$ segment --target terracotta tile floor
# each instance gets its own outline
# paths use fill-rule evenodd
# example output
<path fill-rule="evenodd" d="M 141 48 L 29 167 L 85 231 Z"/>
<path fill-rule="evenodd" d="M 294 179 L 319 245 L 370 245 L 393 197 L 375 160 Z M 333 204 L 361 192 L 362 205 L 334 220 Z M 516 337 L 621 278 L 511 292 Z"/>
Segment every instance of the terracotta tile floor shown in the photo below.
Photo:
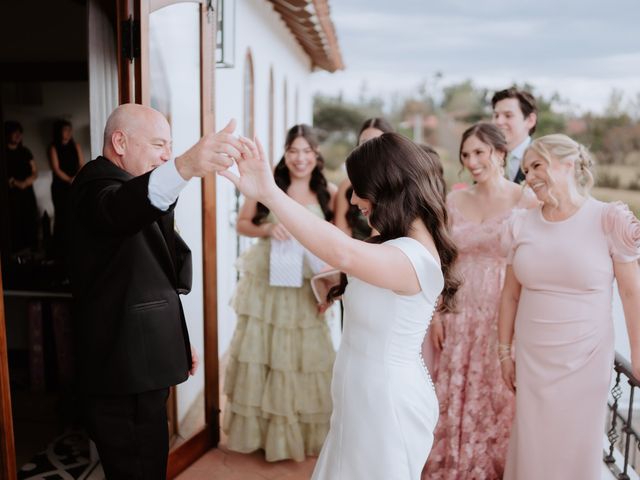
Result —
<path fill-rule="evenodd" d="M 274 462 L 270 463 L 264 460 L 264 452 L 260 451 L 249 454 L 240 454 L 226 449 L 226 435 L 221 431 L 221 441 L 219 447 L 209 451 L 177 477 L 177 480 L 308 480 L 311 476 L 317 457 L 308 457 L 304 462 L 286 461 Z M 223 388 L 225 369 L 227 361 L 226 355 L 220 359 L 220 392 Z M 227 398 L 221 394 L 220 407 L 222 411 Z"/>
<path fill-rule="evenodd" d="M 271 463 L 265 462 L 263 452 L 258 452 L 251 454 L 241 454 L 227 450 L 222 444 L 219 448 L 210 450 L 180 475 L 176 480 L 306 480 L 310 478 L 316 461 L 316 457 L 309 457 L 304 462 L 284 461 Z"/>

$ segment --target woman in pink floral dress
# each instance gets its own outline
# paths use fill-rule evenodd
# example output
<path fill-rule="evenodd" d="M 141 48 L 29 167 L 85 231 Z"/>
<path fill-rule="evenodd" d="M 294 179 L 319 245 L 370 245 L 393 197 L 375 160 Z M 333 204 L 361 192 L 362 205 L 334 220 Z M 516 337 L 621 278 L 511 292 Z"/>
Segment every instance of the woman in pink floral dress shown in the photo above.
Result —
<path fill-rule="evenodd" d="M 535 202 L 533 193 L 505 179 L 503 170 L 507 149 L 506 142 L 501 131 L 489 123 L 478 123 L 463 133 L 460 150 L 460 162 L 470 173 L 475 183 L 469 189 L 450 192 L 447 201 L 453 237 L 460 251 L 456 269 L 463 280 L 462 288 L 458 292 L 458 312 L 435 317 L 430 329 L 430 339 L 436 351 L 440 351 L 438 366 L 434 374 L 436 392 L 440 405 L 440 418 L 435 433 L 434 447 L 422 475 L 422 479 L 444 479 L 451 480 L 478 479 L 489 480 L 502 478 L 507 447 L 514 411 L 514 397 L 501 380 L 500 369 L 496 352 L 498 308 L 505 270 L 505 259 L 500 248 L 500 232 L 514 208 L 534 206 Z"/>

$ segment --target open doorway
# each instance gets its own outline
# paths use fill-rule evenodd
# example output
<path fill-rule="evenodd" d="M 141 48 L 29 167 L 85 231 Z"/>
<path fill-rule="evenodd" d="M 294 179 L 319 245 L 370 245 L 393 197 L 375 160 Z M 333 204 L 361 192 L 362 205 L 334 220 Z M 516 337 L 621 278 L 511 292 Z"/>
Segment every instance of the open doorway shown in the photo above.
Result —
<path fill-rule="evenodd" d="M 17 477 L 25 478 L 59 474 L 61 478 L 75 478 L 91 469 L 89 442 L 78 426 L 77 409 L 72 386 L 74 363 L 71 335 L 71 297 L 65 259 L 66 231 L 64 227 L 66 188 L 81 164 L 91 159 L 90 100 L 88 66 L 87 2 L 70 0 L 38 3 L 36 15 L 31 4 L 20 2 L 4 2 L 0 25 L 0 39 L 5 47 L 0 55 L 0 119 L 3 127 L 0 160 L 0 246 L 2 253 L 2 278 L 9 379 Z"/>
<path fill-rule="evenodd" d="M 193 1 L 63 0 L 39 5 L 36 17 L 26 4 L 2 3 L 0 41 L 12 47 L 0 54 L 0 126 L 7 120 L 20 124 L 20 143 L 30 153 L 22 156 L 29 175 L 39 172 L 30 184 L 35 204 L 35 241 L 23 248 L 13 248 L 11 216 L 16 211 L 8 200 L 10 175 L 4 138 L 0 132 L 0 247 L 2 254 L 2 281 L 0 288 L 0 385 L 0 476 L 23 478 L 52 476 L 61 465 L 71 477 L 93 478 L 87 476 L 96 463 L 83 433 L 75 428 L 78 422 L 71 379 L 73 375 L 71 300 L 63 261 L 51 244 L 56 222 L 56 209 L 51 187 L 54 176 L 49 157 L 53 125 L 59 119 L 71 122 L 79 153 L 86 162 L 100 154 L 105 120 L 117 103 L 133 102 L 150 104 L 164 111 L 174 124 L 175 145 L 214 128 L 212 95 L 215 28 L 211 2 Z M 217 442 L 217 418 L 216 255 L 215 174 L 183 191 L 176 223 L 194 251 L 194 289 L 184 304 L 203 365 L 199 377 L 173 389 L 168 406 L 172 439 L 168 470 L 171 479 Z M 162 67 L 162 61 L 192 62 L 159 83 L 149 81 Z M 170 33 L 180 42 L 190 41 L 189 54 L 176 58 L 166 43 Z M 46 467 L 39 461 L 51 453 L 66 457 Z M 196 79 L 200 84 L 186 90 L 171 82 Z M 25 37 L 25 45 L 15 42 Z M 170 25 L 162 23 L 170 16 Z"/>

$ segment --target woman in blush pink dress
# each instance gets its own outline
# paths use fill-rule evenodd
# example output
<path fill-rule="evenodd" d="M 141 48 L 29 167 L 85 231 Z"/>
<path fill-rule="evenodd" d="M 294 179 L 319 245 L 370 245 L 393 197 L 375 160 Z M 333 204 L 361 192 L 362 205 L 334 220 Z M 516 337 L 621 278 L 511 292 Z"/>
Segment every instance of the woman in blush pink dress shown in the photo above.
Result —
<path fill-rule="evenodd" d="M 532 206 L 535 201 L 531 192 L 507 180 L 503 170 L 507 149 L 505 137 L 498 128 L 488 123 L 478 123 L 463 133 L 460 150 L 460 163 L 470 172 L 475 184 L 468 189 L 453 191 L 446 198 L 453 239 L 459 250 L 459 259 L 456 268 L 464 283 L 459 291 L 457 312 L 436 316 L 430 328 L 430 340 L 435 351 L 440 351 L 440 361 L 435 372 L 435 385 L 440 407 L 440 418 L 435 434 L 434 447 L 423 473 L 423 479 L 501 479 L 514 410 L 514 397 L 500 379 L 500 367 L 496 354 L 498 309 L 506 262 L 500 248 L 500 232 L 514 208 Z"/>
<path fill-rule="evenodd" d="M 607 398 L 614 357 L 613 325 L 611 316 L 612 282 L 617 280 L 628 326 L 634 375 L 640 374 L 640 275 L 637 260 L 640 256 L 640 223 L 624 204 L 619 203 L 603 203 L 589 196 L 588 192 L 593 180 L 590 170 L 592 160 L 586 148 L 564 135 L 548 135 L 534 141 L 525 154 L 522 166 L 528 183 L 542 203 L 541 207 L 513 214 L 504 237 L 508 260 L 499 318 L 499 357 L 505 382 L 516 395 L 516 413 L 509 446 L 504 479 L 509 480 L 600 479 Z M 511 341 L 515 339 L 515 364 L 511 354 Z"/>

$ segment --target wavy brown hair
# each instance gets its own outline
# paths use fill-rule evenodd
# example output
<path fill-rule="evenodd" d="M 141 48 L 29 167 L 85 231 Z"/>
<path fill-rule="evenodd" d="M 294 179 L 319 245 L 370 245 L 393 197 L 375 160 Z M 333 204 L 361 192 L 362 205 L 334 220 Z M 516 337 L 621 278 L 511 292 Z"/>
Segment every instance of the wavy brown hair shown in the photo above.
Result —
<path fill-rule="evenodd" d="M 444 177 L 444 170 L 440 156 L 434 148 L 429 145 L 424 143 L 417 144 L 427 155 L 428 160 L 432 163 L 433 170 L 438 173 L 439 190 L 443 199 L 446 204 L 446 194 L 447 196 L 446 183 Z"/>
<path fill-rule="evenodd" d="M 362 133 L 369 128 L 373 128 L 382 131 L 383 133 L 392 132 L 396 131 L 391 125 L 385 118 L 381 117 L 373 117 L 364 121 L 358 133 L 357 138 L 358 142 Z"/>
<path fill-rule="evenodd" d="M 408 236 L 413 222 L 418 218 L 423 222 L 433 239 L 439 255 L 444 279 L 444 287 L 438 311 L 455 311 L 455 295 L 460 285 L 460 281 L 453 272 L 453 267 L 458 255 L 457 249 L 449 234 L 447 213 L 443 196 L 438 165 L 424 150 L 404 136 L 394 133 L 386 133 L 381 136 L 370 140 L 357 147 L 349 156 L 346 161 L 348 175 L 356 195 L 371 202 L 373 207 L 369 217 L 370 225 L 381 233 L 367 240 L 373 243 L 380 243 L 396 238 Z M 343 281 L 340 287 L 331 292 L 332 298 L 342 293 L 347 284 Z"/>
<path fill-rule="evenodd" d="M 309 182 L 309 187 L 311 191 L 315 193 L 326 220 L 331 222 L 334 214 L 330 207 L 331 194 L 328 189 L 328 183 L 322 171 L 324 167 L 324 160 L 319 151 L 319 143 L 313 129 L 308 125 L 304 124 L 300 124 L 292 127 L 287 133 L 285 144 L 285 154 L 297 137 L 302 137 L 305 139 L 316 154 L 317 163 L 312 172 Z M 274 176 L 276 184 L 286 193 L 291 183 L 291 179 L 289 170 L 285 162 L 284 154 L 274 169 Z M 263 203 L 258 203 L 256 213 L 252 219 L 252 223 L 259 226 L 269 214 L 269 210 Z"/>
<path fill-rule="evenodd" d="M 508 151 L 507 142 L 502 132 L 498 127 L 491 123 L 485 122 L 480 122 L 473 125 L 463 132 L 460 144 L 459 153 L 459 162 L 464 168 L 462 160 L 462 149 L 466 140 L 473 136 L 498 153 L 498 155 L 502 162 L 500 166 L 505 168 Z"/>

